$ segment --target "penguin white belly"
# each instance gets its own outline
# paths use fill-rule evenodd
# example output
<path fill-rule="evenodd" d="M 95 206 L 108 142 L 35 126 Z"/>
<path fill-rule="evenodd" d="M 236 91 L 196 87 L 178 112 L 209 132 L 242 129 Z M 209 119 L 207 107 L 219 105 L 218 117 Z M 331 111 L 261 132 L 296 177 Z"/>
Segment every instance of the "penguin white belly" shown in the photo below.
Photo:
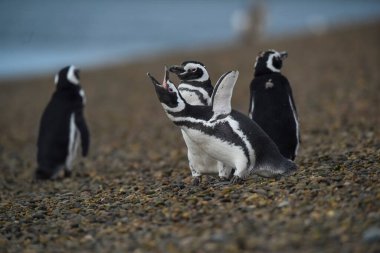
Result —
<path fill-rule="evenodd" d="M 218 174 L 219 172 L 219 168 L 218 161 L 209 156 L 205 151 L 200 148 L 200 146 L 193 141 L 188 136 L 184 130 L 182 130 L 182 134 L 186 144 L 188 148 L 188 157 L 190 166 L 192 173 L 193 176 L 199 176 L 203 174 Z"/>
<path fill-rule="evenodd" d="M 69 135 L 68 154 L 66 160 L 66 168 L 69 170 L 71 170 L 72 166 L 72 162 L 74 161 L 77 151 L 79 144 L 79 137 L 80 133 L 76 125 L 75 124 L 75 115 L 73 112 L 70 117 L 69 131 Z"/>
<path fill-rule="evenodd" d="M 203 150 L 209 155 L 216 160 L 221 161 L 222 163 L 234 168 L 235 167 L 240 167 L 244 165 L 242 164 L 247 164 L 248 161 L 246 157 L 242 148 L 238 146 L 232 144 L 219 139 L 213 136 L 208 135 L 198 130 L 188 128 L 184 128 L 185 131 L 191 139 L 194 142 Z"/>

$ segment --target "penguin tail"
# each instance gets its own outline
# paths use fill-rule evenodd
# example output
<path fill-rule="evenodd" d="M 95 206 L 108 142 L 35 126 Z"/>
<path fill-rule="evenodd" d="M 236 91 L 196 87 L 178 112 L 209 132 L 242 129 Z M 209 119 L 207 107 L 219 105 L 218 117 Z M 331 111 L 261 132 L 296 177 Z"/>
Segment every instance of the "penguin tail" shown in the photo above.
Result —
<path fill-rule="evenodd" d="M 294 174 L 296 172 L 297 168 L 296 164 L 291 160 L 287 159 L 283 162 L 282 168 L 283 166 L 283 172 L 282 176 L 288 176 Z"/>
<path fill-rule="evenodd" d="M 297 169 L 297 168 L 296 164 L 292 161 L 284 158 L 283 161 L 277 164 L 264 164 L 256 166 L 256 167 L 252 172 L 252 173 L 263 177 L 272 178 L 278 178 L 284 176 L 288 176 L 294 174 Z"/>

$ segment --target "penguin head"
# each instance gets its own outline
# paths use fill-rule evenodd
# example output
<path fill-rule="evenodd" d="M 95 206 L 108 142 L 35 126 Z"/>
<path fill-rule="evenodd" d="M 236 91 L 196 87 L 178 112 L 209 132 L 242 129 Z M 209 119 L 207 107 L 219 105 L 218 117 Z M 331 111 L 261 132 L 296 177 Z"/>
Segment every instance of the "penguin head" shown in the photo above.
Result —
<path fill-rule="evenodd" d="M 169 72 L 166 66 L 165 67 L 165 75 L 162 84 L 155 79 L 150 73 L 146 73 L 151 80 L 155 88 L 155 90 L 159 100 L 166 111 L 180 111 L 184 108 L 185 104 L 184 100 L 181 96 L 178 90 L 174 84 L 169 80 Z"/>
<path fill-rule="evenodd" d="M 70 65 L 63 68 L 56 74 L 55 79 L 54 81 L 57 87 L 57 89 L 59 89 L 74 88 L 72 87 L 78 88 L 80 84 L 79 71 L 74 65 Z"/>
<path fill-rule="evenodd" d="M 256 61 L 254 66 L 255 70 L 255 75 L 267 74 L 275 72 L 279 73 L 282 67 L 282 61 L 288 56 L 287 52 L 283 51 L 284 52 L 278 52 L 272 49 L 260 53 L 256 58 Z"/>
<path fill-rule="evenodd" d="M 189 81 L 204 82 L 209 80 L 209 75 L 204 64 L 200 62 L 196 61 L 186 61 L 179 65 L 174 65 L 169 68 L 169 71 L 177 75 L 180 80 L 183 81 Z"/>

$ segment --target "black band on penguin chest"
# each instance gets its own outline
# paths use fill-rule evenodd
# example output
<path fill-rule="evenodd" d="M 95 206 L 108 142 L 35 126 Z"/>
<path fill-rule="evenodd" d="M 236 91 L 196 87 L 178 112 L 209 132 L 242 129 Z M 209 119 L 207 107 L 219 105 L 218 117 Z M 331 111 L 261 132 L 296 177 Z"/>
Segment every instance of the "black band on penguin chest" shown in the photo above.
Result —
<path fill-rule="evenodd" d="M 187 84 L 188 84 L 195 87 L 204 89 L 208 94 L 211 98 L 213 91 L 213 87 L 210 80 L 208 80 L 203 82 L 195 81 L 187 81 L 182 83 Z"/>
<path fill-rule="evenodd" d="M 188 88 L 179 88 L 180 91 L 186 91 L 190 92 L 195 93 L 203 105 L 208 105 L 207 101 L 204 97 L 202 93 L 200 91 Z"/>

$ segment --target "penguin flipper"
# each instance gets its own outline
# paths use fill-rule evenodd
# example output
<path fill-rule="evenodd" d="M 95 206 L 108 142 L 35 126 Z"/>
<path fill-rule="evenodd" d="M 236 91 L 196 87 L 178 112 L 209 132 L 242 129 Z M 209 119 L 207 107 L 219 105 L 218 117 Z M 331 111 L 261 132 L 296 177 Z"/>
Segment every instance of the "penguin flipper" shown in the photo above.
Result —
<path fill-rule="evenodd" d="M 221 76 L 215 86 L 212 96 L 212 109 L 214 113 L 214 117 L 218 115 L 228 114 L 231 113 L 232 108 L 231 107 L 231 100 L 234 86 L 237 80 L 239 73 L 238 71 L 229 71 Z"/>
<path fill-rule="evenodd" d="M 90 140 L 90 136 L 88 128 L 82 111 L 77 111 L 75 114 L 75 123 L 80 133 L 81 139 L 82 150 L 82 154 L 84 157 L 87 156 L 89 149 Z"/>

